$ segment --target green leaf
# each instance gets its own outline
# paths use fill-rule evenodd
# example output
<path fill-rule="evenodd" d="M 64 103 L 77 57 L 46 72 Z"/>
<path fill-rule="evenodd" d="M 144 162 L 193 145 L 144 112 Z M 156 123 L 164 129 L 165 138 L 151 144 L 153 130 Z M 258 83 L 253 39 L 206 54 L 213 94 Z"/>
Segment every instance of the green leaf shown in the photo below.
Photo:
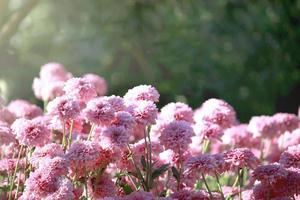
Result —
<path fill-rule="evenodd" d="M 133 192 L 133 189 L 127 184 L 126 184 L 122 186 L 123 189 L 126 195 L 127 195 Z"/>
<path fill-rule="evenodd" d="M 172 171 L 173 175 L 178 182 L 179 182 L 180 178 L 180 175 L 177 169 L 173 166 L 171 169 L 172 169 Z"/>
<path fill-rule="evenodd" d="M 169 169 L 169 164 L 165 164 L 156 169 L 152 172 L 152 178 L 153 180 L 160 176 L 161 175 Z"/>

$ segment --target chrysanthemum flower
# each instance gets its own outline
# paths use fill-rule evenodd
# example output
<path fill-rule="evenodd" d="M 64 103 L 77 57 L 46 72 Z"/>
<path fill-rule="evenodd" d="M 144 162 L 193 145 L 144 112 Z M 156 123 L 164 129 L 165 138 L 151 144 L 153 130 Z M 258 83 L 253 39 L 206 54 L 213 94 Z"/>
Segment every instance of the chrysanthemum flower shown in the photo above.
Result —
<path fill-rule="evenodd" d="M 72 74 L 70 72 L 66 71 L 63 65 L 59 63 L 51 62 L 52 63 L 48 63 L 42 66 L 39 74 L 41 79 L 49 82 L 58 81 L 66 81 L 71 78 L 72 78 Z"/>
<path fill-rule="evenodd" d="M 159 138 L 159 139 L 161 143 L 165 148 L 166 149 L 170 149 L 174 151 L 175 152 L 179 152 L 183 153 L 188 147 L 191 142 L 191 138 L 194 134 L 194 132 L 192 128 L 188 122 L 184 121 L 175 121 L 170 123 L 162 130 L 160 137 Z"/>
<path fill-rule="evenodd" d="M 12 125 L 12 130 L 15 137 L 19 142 L 20 144 L 25 145 L 32 147 L 40 147 L 44 145 L 49 142 L 50 142 L 50 131 L 47 126 L 39 121 L 24 119 L 25 118 L 20 118 L 15 121 Z"/>
<path fill-rule="evenodd" d="M 119 96 L 112 95 L 110 96 L 105 96 L 101 97 L 101 98 L 109 103 L 116 112 L 119 111 L 125 111 L 126 107 L 125 103 L 123 98 Z"/>
<path fill-rule="evenodd" d="M 71 78 L 66 82 L 64 87 L 63 89 L 67 95 L 71 97 L 81 101 L 86 102 L 97 96 L 97 94 L 96 90 L 94 86 L 88 79 L 82 78 Z"/>
<path fill-rule="evenodd" d="M 195 124 L 194 124 L 193 128 L 196 135 L 200 137 L 202 140 L 203 141 L 205 139 L 219 139 L 222 137 L 223 133 L 223 129 L 217 124 L 211 123 L 212 122 L 201 121 L 203 122 L 199 122 Z"/>
<path fill-rule="evenodd" d="M 120 148 L 126 147 L 127 143 L 128 145 L 129 139 L 128 130 L 127 130 L 122 126 L 111 126 L 103 129 L 101 134 L 100 135 L 99 140 L 102 145 L 103 146 L 115 148 L 115 147 Z"/>
<path fill-rule="evenodd" d="M 41 108 L 24 100 L 19 99 L 10 102 L 7 107 L 10 112 L 14 114 L 17 118 L 21 118 L 32 119 L 43 114 L 43 112 Z"/>
<path fill-rule="evenodd" d="M 16 141 L 13 134 L 12 135 L 12 131 L 10 127 L 7 123 L 3 122 L 0 122 L 0 146 L 4 144 L 7 145 L 13 142 L 17 142 Z"/>
<path fill-rule="evenodd" d="M 248 131 L 252 133 L 254 137 L 265 138 L 273 138 L 277 135 L 278 129 L 277 123 L 275 121 L 271 116 L 255 116 L 251 118 L 248 125 Z"/>
<path fill-rule="evenodd" d="M 164 106 L 161 110 L 160 115 L 159 113 L 159 118 L 161 118 L 164 120 L 168 121 L 181 120 L 186 121 L 192 123 L 194 122 L 193 117 L 193 113 L 194 115 L 192 108 L 187 105 L 187 104 L 179 102 L 173 103 L 175 102 L 173 102 Z"/>
<path fill-rule="evenodd" d="M 156 106 L 152 101 L 138 100 L 140 101 L 131 102 L 128 108 L 128 112 L 132 114 L 132 115 L 135 119 L 137 123 L 145 126 L 149 125 L 154 124 L 157 117 L 158 111 Z"/>
<path fill-rule="evenodd" d="M 230 169 L 241 169 L 246 167 L 247 168 L 253 169 L 259 164 L 259 160 L 249 149 L 245 148 L 237 148 L 227 152 L 224 154 L 224 158 L 226 162 L 230 167 Z"/>
<path fill-rule="evenodd" d="M 236 114 L 234 109 L 228 103 L 223 100 L 213 98 L 206 101 L 202 104 L 201 108 L 196 111 L 194 117 L 195 121 L 198 122 L 205 121 L 213 123 L 218 125 L 222 127 L 223 128 L 227 128 L 235 124 L 236 122 Z"/>
<path fill-rule="evenodd" d="M 83 75 L 83 78 L 87 79 L 94 87 L 98 95 L 101 96 L 105 95 L 107 92 L 107 84 L 104 78 L 95 74 L 87 74 Z"/>
<path fill-rule="evenodd" d="M 280 158 L 279 163 L 288 168 L 289 167 L 291 167 L 300 168 L 300 144 L 298 145 L 292 146 L 290 147 L 285 151 L 281 154 Z"/>
<path fill-rule="evenodd" d="M 217 162 L 215 158 L 210 154 L 202 154 L 202 155 L 191 157 L 186 161 L 185 166 L 185 174 L 195 174 L 193 175 L 198 176 L 201 174 L 209 174 L 213 175 L 218 171 L 217 167 Z"/>
<path fill-rule="evenodd" d="M 8 108 L 4 107 L 0 109 L 0 120 L 1 122 L 5 122 L 9 124 L 12 124 L 16 118 L 15 114 L 9 111 Z"/>
<path fill-rule="evenodd" d="M 259 166 L 258 167 L 254 169 L 254 171 L 252 175 L 254 179 L 258 180 L 265 184 L 274 184 L 279 181 L 284 180 L 285 180 L 288 175 L 288 171 L 282 166 L 277 163 L 272 163 L 274 164 L 271 164 Z"/>
<path fill-rule="evenodd" d="M 146 192 L 141 190 L 139 191 L 135 191 L 124 197 L 124 200 L 155 200 L 155 198 L 150 192 Z"/>
<path fill-rule="evenodd" d="M 37 147 L 32 154 L 33 155 L 29 158 L 29 162 L 35 167 L 37 167 L 47 159 L 51 159 L 58 156 L 61 157 L 65 156 L 64 155 L 64 151 L 61 146 L 61 145 L 54 143 L 49 143 L 44 146 L 40 147 Z"/>
<path fill-rule="evenodd" d="M 159 100 L 159 96 L 160 96 L 158 92 L 153 86 L 149 85 L 140 85 L 128 90 L 128 92 L 124 95 L 124 99 L 127 101 L 145 100 L 147 101 L 158 102 Z"/>
<path fill-rule="evenodd" d="M 100 176 L 102 177 L 93 177 L 89 178 L 88 183 L 88 191 L 90 196 L 96 199 L 107 197 L 112 197 L 116 195 L 116 188 L 115 184 L 112 180 L 112 178 L 107 174 L 105 173 Z"/>
<path fill-rule="evenodd" d="M 83 111 L 83 115 L 86 119 L 87 120 L 95 124 L 101 125 L 102 124 L 107 124 L 114 118 L 114 114 L 115 110 L 114 109 L 109 102 L 101 97 L 99 98 L 95 98 L 88 102 L 86 107 Z"/>
<path fill-rule="evenodd" d="M 80 102 L 74 99 L 70 98 L 66 96 L 62 96 L 60 97 L 56 97 L 54 100 L 50 101 L 48 105 L 47 106 L 47 110 L 50 116 L 58 116 L 60 120 L 67 120 L 74 119 L 79 115 L 81 108 Z"/>
<path fill-rule="evenodd" d="M 128 130 L 129 130 L 133 129 L 136 124 L 134 119 L 132 115 L 128 112 L 124 111 L 119 111 L 117 112 L 116 112 L 112 121 L 111 120 L 111 125 L 117 126 L 121 126 Z"/>
<path fill-rule="evenodd" d="M 299 128 L 300 119 L 295 114 L 283 113 L 278 113 L 274 115 L 273 114 L 273 119 L 277 124 L 279 134 L 283 134 L 285 131 L 289 131 L 290 132 L 298 128 Z"/>

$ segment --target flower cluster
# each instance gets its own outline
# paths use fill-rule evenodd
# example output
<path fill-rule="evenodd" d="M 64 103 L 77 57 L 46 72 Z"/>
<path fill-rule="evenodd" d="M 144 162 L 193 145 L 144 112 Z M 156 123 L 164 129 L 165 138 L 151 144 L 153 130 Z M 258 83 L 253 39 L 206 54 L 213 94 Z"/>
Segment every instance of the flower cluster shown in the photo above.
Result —
<path fill-rule="evenodd" d="M 287 113 L 278 113 L 271 116 L 253 116 L 248 123 L 240 123 L 233 107 L 222 99 L 208 99 L 198 108 L 194 109 L 184 102 L 172 102 L 164 106 L 159 110 L 156 104 L 159 100 L 160 94 L 152 85 L 142 85 L 134 87 L 122 96 L 104 96 L 108 89 L 105 79 L 95 74 L 86 74 L 81 77 L 75 77 L 59 63 L 49 63 L 42 66 L 39 76 L 33 80 L 33 88 L 35 96 L 44 102 L 44 109 L 24 100 L 13 100 L 6 105 L 0 98 L 0 199 L 7 200 L 19 199 L 24 200 L 147 200 L 242 200 L 293 200 L 300 199 L 300 120 L 298 115 Z"/>

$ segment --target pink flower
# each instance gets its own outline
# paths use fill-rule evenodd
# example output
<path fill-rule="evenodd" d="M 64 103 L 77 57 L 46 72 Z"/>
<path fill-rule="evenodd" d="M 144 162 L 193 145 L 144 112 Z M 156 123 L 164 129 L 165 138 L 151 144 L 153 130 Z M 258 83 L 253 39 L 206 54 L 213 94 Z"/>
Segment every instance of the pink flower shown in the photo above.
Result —
<path fill-rule="evenodd" d="M 114 118 L 111 122 L 111 125 L 117 126 L 121 126 L 128 130 L 129 130 L 133 129 L 136 124 L 134 119 L 132 115 L 128 112 L 124 111 L 118 111 L 117 113 L 116 111 Z"/>
<path fill-rule="evenodd" d="M 1 160 L 0 161 L 0 174 L 3 173 L 7 174 L 11 174 L 12 175 L 16 167 L 17 159 L 3 159 Z M 18 169 L 24 169 L 25 167 L 25 160 L 21 159 L 18 164 Z"/>
<path fill-rule="evenodd" d="M 43 114 L 43 112 L 41 108 L 24 100 L 18 99 L 20 100 L 15 100 L 10 102 L 7 107 L 10 112 L 14 114 L 17 118 L 23 118 L 32 119 Z"/>
<path fill-rule="evenodd" d="M 68 173 L 69 162 L 66 158 L 57 156 L 58 157 L 51 158 L 47 158 L 42 161 L 44 162 L 40 162 L 39 170 L 43 170 L 48 172 L 47 173 L 51 174 L 51 176 L 56 176 L 67 175 Z"/>
<path fill-rule="evenodd" d="M 89 141 L 78 141 L 80 142 L 73 143 L 67 152 L 66 157 L 70 162 L 70 166 L 73 173 L 76 173 L 77 176 L 80 177 L 85 175 L 85 171 L 92 171 L 96 169 L 101 167 L 105 167 L 112 158 L 111 157 L 111 153 L 108 151 L 100 147 L 101 146 L 97 143 Z"/>
<path fill-rule="evenodd" d="M 283 149 L 287 149 L 290 145 L 291 146 L 295 145 L 300 144 L 300 129 L 298 129 L 300 128 L 296 129 L 290 133 L 291 132 L 286 132 L 279 137 L 278 139 L 278 143 L 283 145 L 281 146 Z"/>
<path fill-rule="evenodd" d="M 229 164 L 231 169 L 241 169 L 246 167 L 247 168 L 254 169 L 259 163 L 259 159 L 255 157 L 255 156 L 249 149 L 245 148 L 236 148 L 225 153 L 224 156 L 225 161 Z"/>
<path fill-rule="evenodd" d="M 0 121 L 0 145 L 6 144 L 7 145 L 12 142 L 16 142 L 16 141 L 13 134 L 12 135 L 12 131 L 8 124 L 3 122 L 2 124 Z"/>
<path fill-rule="evenodd" d="M 194 118 L 196 122 L 205 121 L 217 124 L 223 128 L 227 128 L 235 124 L 236 122 L 236 114 L 234 109 L 228 103 L 223 100 L 213 98 L 208 100 L 204 102 L 199 110 L 195 112 L 195 114 Z"/>
<path fill-rule="evenodd" d="M 219 139 L 222 137 L 223 133 L 223 129 L 217 124 L 212 123 L 203 121 L 201 122 L 196 123 L 193 127 L 196 135 L 200 137 L 202 140 L 203 141 L 205 139 Z"/>
<path fill-rule="evenodd" d="M 188 122 L 182 121 L 176 121 L 169 123 L 163 130 L 159 139 L 161 143 L 165 148 L 166 149 L 170 149 L 176 152 L 180 152 L 183 153 L 186 149 L 187 151 L 188 145 L 192 142 L 191 138 L 194 134 L 194 132 L 192 128 Z"/>
<path fill-rule="evenodd" d="M 291 167 L 300 168 L 300 144 L 290 147 L 285 151 L 281 154 L 279 162 L 281 164 L 285 167 Z"/>
<path fill-rule="evenodd" d="M 63 89 L 64 83 L 64 81 L 53 81 L 51 82 L 39 79 L 40 78 L 34 78 L 33 85 L 32 83 L 32 88 L 36 97 L 44 101 L 48 101 L 54 99 L 55 97 L 62 96 L 64 93 Z"/>
<path fill-rule="evenodd" d="M 58 180 L 57 185 L 57 190 L 51 194 L 46 196 L 44 199 L 47 200 L 62 200 L 60 199 L 68 200 L 72 200 L 74 199 L 73 188 L 72 182 L 68 179 L 66 178 L 62 178 Z"/>
<path fill-rule="evenodd" d="M 101 97 L 101 98 L 109 103 L 116 112 L 119 111 L 124 111 L 126 108 L 125 103 L 122 97 L 113 95 L 111 96 L 105 96 Z"/>
<path fill-rule="evenodd" d="M 12 124 L 16 118 L 15 114 L 9 111 L 8 108 L 4 107 L 0 109 L 0 116 L 1 122 L 5 122 L 9 124 Z"/>
<path fill-rule="evenodd" d="M 48 82 L 59 81 L 66 81 L 71 78 L 72 78 L 72 74 L 66 71 L 63 65 L 60 65 L 62 64 L 51 62 L 53 63 L 48 63 L 42 66 L 39 74 L 41 79 Z"/>
<path fill-rule="evenodd" d="M 75 98 L 81 101 L 86 102 L 97 96 L 97 94 L 96 90 L 94 86 L 88 79 L 84 78 L 72 78 L 67 81 L 63 89 L 68 96 Z"/>
<path fill-rule="evenodd" d="M 146 192 L 141 190 L 139 191 L 135 191 L 124 197 L 124 200 L 155 200 L 154 196 L 149 192 Z"/>
<path fill-rule="evenodd" d="M 104 128 L 99 138 L 100 142 L 101 142 L 102 146 L 111 147 L 116 148 L 114 147 L 121 148 L 126 147 L 129 141 L 129 137 L 128 132 L 124 127 L 120 126 L 109 126 L 111 127 Z"/>
<path fill-rule="evenodd" d="M 124 95 L 124 99 L 127 101 L 145 100 L 147 101 L 158 102 L 159 100 L 159 96 L 160 96 L 158 92 L 153 86 L 149 85 L 140 85 L 128 90 L 128 92 Z"/>
<path fill-rule="evenodd" d="M 61 145 L 54 143 L 49 143 L 51 144 L 46 144 L 46 145 L 41 147 L 37 147 L 34 151 L 32 155 L 29 159 L 29 162 L 35 167 L 37 167 L 47 159 L 51 159 L 58 156 L 63 157 L 64 155 L 64 151 L 61 146 Z"/>
<path fill-rule="evenodd" d="M 207 174 L 214 175 L 216 172 L 217 174 L 218 168 L 217 162 L 215 158 L 215 157 L 210 154 L 204 154 L 198 156 L 192 157 L 187 160 L 185 164 L 185 174 L 194 174 L 194 176 L 201 177 L 198 175 L 203 174 Z"/>
<path fill-rule="evenodd" d="M 105 173 L 100 176 L 102 177 L 91 177 L 88 181 L 88 187 L 89 195 L 96 199 L 101 198 L 107 197 L 111 197 L 116 195 L 116 188 L 115 184 L 112 180 L 112 178 L 107 174 Z"/>
<path fill-rule="evenodd" d="M 95 98 L 88 102 L 86 107 L 83 111 L 83 114 L 86 119 L 87 120 L 95 124 L 99 125 L 104 124 L 108 124 L 114 117 L 114 113 L 115 111 L 111 105 L 108 101 L 100 97 L 101 98 Z"/>
<path fill-rule="evenodd" d="M 187 105 L 187 104 L 179 102 L 173 103 L 173 102 L 164 106 L 161 110 L 161 112 L 159 116 L 161 118 L 168 121 L 181 120 L 186 121 L 192 123 L 194 122 L 193 117 L 193 113 L 194 115 L 192 108 Z"/>
<path fill-rule="evenodd" d="M 137 123 L 145 126 L 149 125 L 154 124 L 157 117 L 158 111 L 156 106 L 152 101 L 138 100 L 140 101 L 131 102 L 131 103 L 128 109 L 128 112 L 132 114 L 132 115 L 135 119 Z"/>
<path fill-rule="evenodd" d="M 249 120 L 248 131 L 252 133 L 254 137 L 270 138 L 274 138 L 276 135 L 278 130 L 276 129 L 278 128 L 276 123 L 274 119 L 272 117 L 268 116 L 254 116 L 256 117 L 252 117 L 250 121 Z"/>
<path fill-rule="evenodd" d="M 86 74 L 82 77 L 84 78 L 88 80 L 88 81 L 92 83 L 95 88 L 98 95 L 100 96 L 104 96 L 107 92 L 107 84 L 104 78 L 95 74 Z"/>
<path fill-rule="evenodd" d="M 210 196 L 209 195 L 206 191 L 202 190 L 200 190 L 195 192 L 190 190 L 180 190 L 170 195 L 171 198 L 175 200 L 175 199 L 178 200 L 210 200 Z M 219 197 L 218 197 L 217 193 L 213 193 L 213 196 L 215 200 L 219 200 L 221 198 Z"/>
<path fill-rule="evenodd" d="M 272 116 L 276 123 L 278 128 L 279 134 L 283 134 L 285 131 L 289 131 L 290 132 L 298 128 L 299 128 L 300 119 L 295 114 L 283 113 L 278 113 Z"/>
<path fill-rule="evenodd" d="M 71 98 L 64 96 L 60 96 L 62 97 L 57 97 L 53 100 L 48 103 L 47 108 L 48 114 L 53 116 L 57 116 L 61 119 L 59 120 L 67 120 L 74 119 L 79 115 L 81 108 L 81 106 L 79 102 L 78 101 Z"/>
<path fill-rule="evenodd" d="M 256 168 L 255 169 L 252 175 L 254 179 L 258 180 L 265 184 L 275 184 L 280 181 L 286 179 L 288 175 L 288 171 L 282 166 L 277 163 L 272 163 L 274 164 L 271 164 L 259 166 Z"/>
<path fill-rule="evenodd" d="M 247 130 L 248 125 L 246 124 L 241 124 L 229 128 L 224 131 L 224 135 L 222 136 L 222 140 L 224 144 L 234 146 L 232 147 L 239 148 L 246 147 L 250 148 L 254 148 L 259 146 L 260 142 L 258 138 L 254 138 L 252 134 Z"/>
<path fill-rule="evenodd" d="M 47 126 L 46 126 L 42 123 L 38 121 L 25 119 L 24 118 L 20 118 L 15 121 L 12 125 L 12 129 L 13 133 L 20 144 L 29 146 L 40 147 L 44 145 L 50 141 L 50 131 Z"/>

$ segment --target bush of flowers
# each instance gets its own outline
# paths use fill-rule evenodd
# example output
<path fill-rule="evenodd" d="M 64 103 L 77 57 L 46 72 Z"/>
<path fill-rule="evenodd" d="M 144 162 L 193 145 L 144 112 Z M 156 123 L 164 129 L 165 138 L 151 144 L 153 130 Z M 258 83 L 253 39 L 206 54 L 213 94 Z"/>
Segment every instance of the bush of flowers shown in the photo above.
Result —
<path fill-rule="evenodd" d="M 278 113 L 271 116 L 253 116 L 247 125 L 239 123 L 234 108 L 222 99 L 209 99 L 194 111 L 187 103 L 173 102 L 166 105 L 159 110 L 156 105 L 159 100 L 159 92 L 151 85 L 141 85 L 128 90 L 124 96 L 105 96 L 108 86 L 103 78 L 94 74 L 88 74 L 76 78 L 61 65 L 57 63 L 50 63 L 42 66 L 39 76 L 33 80 L 33 90 L 36 97 L 44 102 L 43 109 L 24 100 L 15 100 L 6 105 L 1 101 L 0 118 L 0 199 L 41 200 L 76 200 L 80 199 L 113 200 L 237 200 L 293 200 L 300 199 L 300 139 L 299 116 L 286 113 Z"/>

